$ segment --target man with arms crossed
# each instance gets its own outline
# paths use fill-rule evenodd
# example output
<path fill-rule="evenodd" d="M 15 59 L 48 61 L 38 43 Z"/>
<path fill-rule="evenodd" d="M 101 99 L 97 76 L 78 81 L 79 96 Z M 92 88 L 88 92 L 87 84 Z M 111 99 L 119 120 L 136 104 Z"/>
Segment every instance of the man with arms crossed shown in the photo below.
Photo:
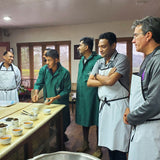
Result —
<path fill-rule="evenodd" d="M 87 85 L 93 87 L 98 87 L 98 94 L 100 99 L 99 112 L 99 139 L 98 144 L 103 147 L 104 153 L 106 153 L 106 148 L 108 148 L 110 160 L 126 160 L 126 153 L 128 150 L 130 130 L 130 126 L 123 123 L 122 117 L 128 104 L 129 86 L 129 64 L 127 56 L 121 54 L 116 51 L 116 44 L 117 40 L 115 34 L 111 32 L 107 32 L 99 35 L 99 44 L 98 44 L 100 52 L 103 58 L 97 61 L 88 80 Z M 102 156 L 105 157 L 105 154 Z"/>

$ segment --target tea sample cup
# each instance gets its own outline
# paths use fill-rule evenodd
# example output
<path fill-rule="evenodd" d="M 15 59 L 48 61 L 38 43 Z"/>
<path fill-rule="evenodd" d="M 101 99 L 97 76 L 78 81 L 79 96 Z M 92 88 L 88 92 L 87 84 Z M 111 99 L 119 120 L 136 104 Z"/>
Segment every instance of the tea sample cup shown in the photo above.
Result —
<path fill-rule="evenodd" d="M 23 130 L 21 129 L 23 128 L 15 128 L 11 130 L 13 131 L 12 132 L 14 136 L 18 136 L 22 135 Z"/>
<path fill-rule="evenodd" d="M 1 123 L 0 126 L 0 137 L 4 136 L 6 133 L 6 127 L 7 125 L 3 123 Z"/>
<path fill-rule="evenodd" d="M 32 121 L 37 120 L 38 115 L 34 113 L 33 112 L 30 116 L 30 120 L 34 120 Z"/>
<path fill-rule="evenodd" d="M 12 127 L 15 128 L 19 127 L 19 119 L 18 118 L 14 118 L 12 121 Z"/>
<path fill-rule="evenodd" d="M 33 125 L 33 121 L 25 121 L 24 124 L 24 128 L 28 128 L 26 129 L 32 128 Z"/>
<path fill-rule="evenodd" d="M 5 135 L 1 137 L 0 138 L 0 143 L 4 145 L 9 144 L 11 141 L 11 136 L 9 135 Z"/>
<path fill-rule="evenodd" d="M 50 99 L 46 99 L 44 102 L 44 104 L 48 104 L 46 103 L 50 102 Z"/>
<path fill-rule="evenodd" d="M 33 115 L 34 114 L 38 114 L 39 109 L 37 108 L 32 108 Z"/>
<path fill-rule="evenodd" d="M 43 112 L 45 115 L 49 115 L 51 113 L 51 109 L 44 109 Z"/>

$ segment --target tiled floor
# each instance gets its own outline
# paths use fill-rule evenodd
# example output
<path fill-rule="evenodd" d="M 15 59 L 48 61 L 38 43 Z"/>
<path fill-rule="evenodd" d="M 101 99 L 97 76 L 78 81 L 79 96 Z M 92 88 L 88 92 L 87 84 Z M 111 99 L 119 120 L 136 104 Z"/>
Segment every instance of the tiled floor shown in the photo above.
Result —
<path fill-rule="evenodd" d="M 71 123 L 67 129 L 66 134 L 68 135 L 69 141 L 68 141 L 65 143 L 66 149 L 67 150 L 75 152 L 81 145 L 83 140 L 82 134 L 82 130 L 81 126 L 76 124 L 75 121 L 75 112 L 72 113 L 72 110 L 71 113 Z M 92 153 L 95 151 L 96 147 L 96 128 L 97 127 L 93 126 L 90 128 L 89 135 L 89 144 L 90 148 L 87 153 L 93 154 Z"/>
<path fill-rule="evenodd" d="M 81 126 L 76 124 L 75 121 L 75 109 L 73 113 L 71 109 L 70 111 L 71 119 L 71 123 L 67 129 L 66 133 L 69 139 L 70 140 L 65 143 L 66 150 L 69 151 L 75 152 L 77 148 L 79 148 L 81 146 L 83 138 L 82 135 L 82 130 Z M 90 149 L 85 153 L 92 154 L 95 152 L 97 142 L 96 141 L 96 128 L 97 127 L 93 126 L 90 128 L 89 135 L 89 143 Z M 107 151 L 106 153 L 102 158 L 102 160 L 109 160 Z"/>

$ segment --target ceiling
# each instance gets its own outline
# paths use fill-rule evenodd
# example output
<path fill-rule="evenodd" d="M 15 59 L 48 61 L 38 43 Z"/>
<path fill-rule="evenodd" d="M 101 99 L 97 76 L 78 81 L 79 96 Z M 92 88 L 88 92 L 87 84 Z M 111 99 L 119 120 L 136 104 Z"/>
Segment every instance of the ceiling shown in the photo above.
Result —
<path fill-rule="evenodd" d="M 68 25 L 81 24 L 92 23 L 103 22 L 120 21 L 133 20 L 141 18 L 150 15 L 160 17 L 160 5 L 159 0 L 0 0 L 0 28 L 20 28 L 43 27 L 47 26 Z M 5 22 L 3 19 L 4 16 L 9 16 L 13 19 L 11 21 Z"/>

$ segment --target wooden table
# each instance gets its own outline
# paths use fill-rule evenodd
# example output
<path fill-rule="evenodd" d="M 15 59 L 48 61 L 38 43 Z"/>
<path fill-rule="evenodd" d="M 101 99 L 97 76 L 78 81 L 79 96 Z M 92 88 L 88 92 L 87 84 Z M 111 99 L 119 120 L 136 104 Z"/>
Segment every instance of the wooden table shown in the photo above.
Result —
<path fill-rule="evenodd" d="M 55 129 L 56 127 L 55 134 L 56 138 L 57 136 L 57 146 L 58 150 L 63 150 L 63 130 L 62 109 L 66 106 L 64 105 L 53 104 L 49 105 L 45 105 L 41 103 L 18 103 L 14 105 L 9 107 L 0 107 L 0 118 L 2 121 L 6 117 L 18 118 L 20 122 L 20 126 L 23 130 L 23 134 L 22 135 L 17 137 L 13 136 L 11 122 L 4 122 L 9 125 L 6 133 L 12 136 L 11 144 L 5 145 L 0 144 L 0 160 L 9 160 L 22 159 L 22 160 L 30 158 L 35 156 L 41 153 L 42 150 L 46 147 L 44 143 L 48 143 L 50 136 L 50 124 L 51 120 L 54 124 Z M 23 109 L 29 112 L 31 112 L 33 108 L 38 108 L 38 112 L 39 112 L 37 120 L 33 121 L 33 127 L 30 129 L 25 129 L 23 126 L 23 122 L 31 119 L 30 118 L 29 116 L 23 115 L 21 113 Z M 51 110 L 51 114 L 49 115 L 44 115 L 43 110 L 45 108 L 50 108 Z"/>

